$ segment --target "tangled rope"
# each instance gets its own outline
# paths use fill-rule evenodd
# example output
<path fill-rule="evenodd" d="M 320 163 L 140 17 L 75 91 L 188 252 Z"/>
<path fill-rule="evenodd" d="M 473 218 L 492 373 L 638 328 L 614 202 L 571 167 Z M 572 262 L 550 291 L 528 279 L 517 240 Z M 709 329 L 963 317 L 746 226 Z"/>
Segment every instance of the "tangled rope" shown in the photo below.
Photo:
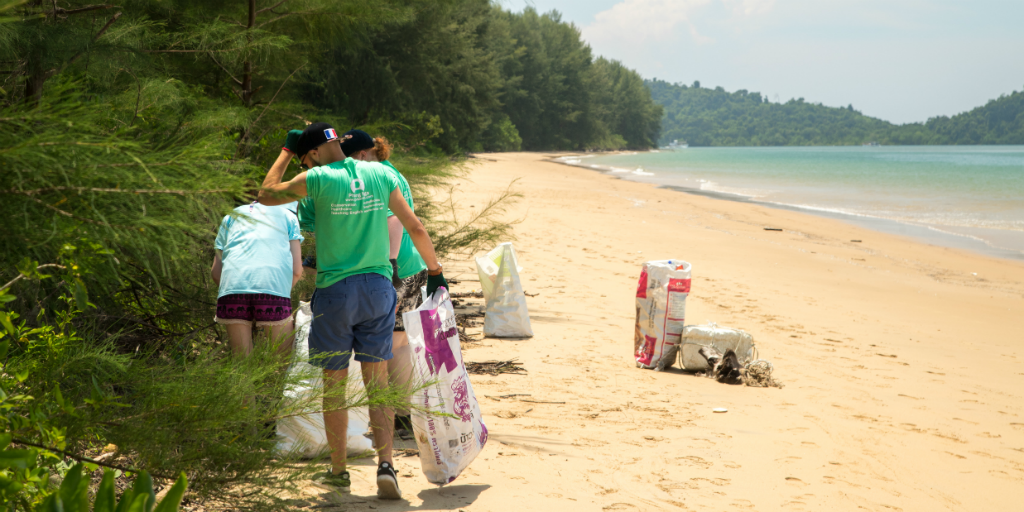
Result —
<path fill-rule="evenodd" d="M 745 365 L 743 381 L 747 386 L 758 387 L 775 387 L 782 388 L 783 384 L 772 378 L 772 374 L 774 367 L 770 361 L 762 359 L 758 359 Z"/>

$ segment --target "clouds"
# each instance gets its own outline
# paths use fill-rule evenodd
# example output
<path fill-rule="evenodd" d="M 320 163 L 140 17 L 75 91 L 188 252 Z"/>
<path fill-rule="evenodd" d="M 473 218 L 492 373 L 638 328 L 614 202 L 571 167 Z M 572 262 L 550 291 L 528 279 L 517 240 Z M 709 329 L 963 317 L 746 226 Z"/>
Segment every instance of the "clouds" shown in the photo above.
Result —
<path fill-rule="evenodd" d="M 622 0 L 614 4 L 602 3 L 590 20 L 579 20 L 584 38 L 597 55 L 619 60 L 647 77 L 686 83 L 699 80 L 706 85 L 757 91 L 784 101 L 799 97 L 833 106 L 853 105 L 867 114 L 898 122 L 924 121 L 927 117 L 960 113 L 1024 85 L 1024 31 L 1020 31 L 1019 20 L 1024 18 L 1024 3 L 995 0 L 859 0 L 855 2 L 820 0 Z"/>
<path fill-rule="evenodd" d="M 582 28 L 584 38 L 596 46 L 614 43 L 636 48 L 652 43 L 677 43 L 683 35 L 688 36 L 687 41 L 699 45 L 715 43 L 715 38 L 705 34 L 702 25 L 714 26 L 724 22 L 739 21 L 728 18 L 749 18 L 771 12 L 776 0 L 626 0 L 594 15 L 594 22 Z"/>
<path fill-rule="evenodd" d="M 723 0 L 723 3 L 730 8 L 734 14 L 744 16 L 753 16 L 769 12 L 774 6 L 776 0 Z"/>

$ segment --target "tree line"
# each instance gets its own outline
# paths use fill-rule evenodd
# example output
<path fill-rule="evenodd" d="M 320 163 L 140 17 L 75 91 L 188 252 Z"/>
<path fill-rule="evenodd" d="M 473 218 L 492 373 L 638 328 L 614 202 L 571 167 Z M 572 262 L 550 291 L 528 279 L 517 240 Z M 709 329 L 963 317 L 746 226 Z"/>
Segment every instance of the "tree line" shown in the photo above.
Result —
<path fill-rule="evenodd" d="M 531 7 L 520 13 L 509 12 L 486 0 L 456 0 L 416 4 L 416 14 L 404 20 L 367 28 L 359 35 L 348 34 L 346 41 L 331 48 L 326 61 L 309 73 L 310 81 L 303 86 L 307 96 L 317 107 L 341 113 L 359 125 L 375 120 L 403 125 L 431 125 L 434 143 L 445 152 L 478 151 L 645 149 L 656 145 L 662 110 L 652 100 L 639 74 L 618 62 L 594 57 L 575 26 L 562 21 L 558 12 L 540 14 Z"/>
<path fill-rule="evenodd" d="M 943 116 L 934 117 L 922 123 L 910 123 L 899 125 L 864 115 L 852 106 L 832 107 L 807 102 L 802 98 L 792 99 L 784 103 L 772 102 L 759 93 L 740 90 L 729 93 L 722 88 L 703 88 L 698 81 L 690 85 L 670 83 L 655 79 L 645 81 L 656 103 L 665 107 L 660 142 L 666 144 L 674 140 L 685 141 L 692 146 L 790 146 L 813 145 L 856 145 L 873 142 L 893 145 L 1024 144 L 1024 91 L 1004 95 L 972 110 L 951 117 Z"/>

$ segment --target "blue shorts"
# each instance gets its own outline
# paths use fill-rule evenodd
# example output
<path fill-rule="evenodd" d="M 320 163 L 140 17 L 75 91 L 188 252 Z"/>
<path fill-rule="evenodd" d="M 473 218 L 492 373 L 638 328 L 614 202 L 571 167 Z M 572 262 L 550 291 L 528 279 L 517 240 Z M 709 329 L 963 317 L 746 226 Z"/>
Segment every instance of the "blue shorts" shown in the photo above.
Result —
<path fill-rule="evenodd" d="M 392 359 L 392 337 L 397 299 L 395 290 L 390 280 L 377 273 L 368 273 L 350 276 L 328 287 L 316 289 L 311 301 L 312 323 L 308 339 L 310 363 L 323 369 L 334 370 L 348 369 L 350 355 L 354 351 L 356 361 L 375 363 Z"/>

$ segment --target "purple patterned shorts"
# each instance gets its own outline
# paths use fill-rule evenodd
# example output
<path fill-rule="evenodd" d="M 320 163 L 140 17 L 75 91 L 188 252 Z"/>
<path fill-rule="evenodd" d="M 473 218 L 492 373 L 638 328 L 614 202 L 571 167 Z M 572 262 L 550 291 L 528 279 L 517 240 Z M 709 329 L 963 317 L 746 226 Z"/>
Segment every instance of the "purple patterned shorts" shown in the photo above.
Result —
<path fill-rule="evenodd" d="M 256 326 L 282 325 L 290 319 L 292 311 L 290 298 L 267 294 L 231 294 L 218 298 L 215 320 L 221 324 L 251 324 L 255 322 Z"/>

